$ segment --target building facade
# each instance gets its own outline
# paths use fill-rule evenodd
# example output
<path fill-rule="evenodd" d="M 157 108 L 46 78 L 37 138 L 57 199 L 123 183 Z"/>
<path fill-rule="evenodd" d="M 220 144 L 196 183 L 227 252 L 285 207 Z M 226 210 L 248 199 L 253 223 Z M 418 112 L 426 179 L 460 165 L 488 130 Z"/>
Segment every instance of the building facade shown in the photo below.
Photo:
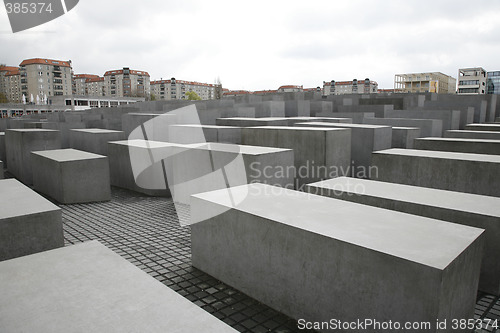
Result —
<path fill-rule="evenodd" d="M 458 74 L 458 84 L 457 93 L 460 94 L 476 95 L 481 94 L 486 94 L 487 86 L 486 88 L 487 78 L 487 74 L 485 70 L 479 66 L 474 68 L 459 69 Z"/>
<path fill-rule="evenodd" d="M 65 61 L 37 58 L 24 60 L 19 67 L 20 74 L 21 94 L 25 96 L 28 101 L 31 101 L 31 95 L 36 101 L 36 97 L 43 99 L 46 97 L 68 95 L 72 95 L 72 74 L 71 61 Z"/>
<path fill-rule="evenodd" d="M 105 90 L 104 77 L 100 77 L 98 76 L 95 78 L 90 78 L 86 80 L 86 86 L 87 96 L 99 97 L 100 96 L 105 96 Z"/>
<path fill-rule="evenodd" d="M 430 72 L 426 73 L 395 74 L 394 88 L 396 91 L 400 91 L 404 93 L 425 93 L 427 92 L 445 94 L 451 94 L 456 92 L 456 79 L 440 72 Z"/>
<path fill-rule="evenodd" d="M 215 95 L 216 85 L 191 81 L 177 80 L 174 77 L 169 80 L 160 80 L 151 82 L 151 94 L 158 100 L 179 100 L 186 99 L 185 92 L 193 91 L 203 100 L 208 100 L 215 99 Z"/>
<path fill-rule="evenodd" d="M 359 80 L 355 79 L 351 81 L 338 81 L 332 80 L 328 82 L 324 81 L 323 84 L 323 95 L 332 95 L 355 94 L 364 94 L 377 93 L 378 89 L 378 85 L 376 81 L 372 81 L 368 78 L 363 80 Z"/>
<path fill-rule="evenodd" d="M 17 68 L 13 70 L 6 73 L 5 75 L 7 90 L 6 94 L 7 100 L 11 103 L 21 103 L 22 101 L 21 88 L 20 81 L 20 72 Z"/>
<path fill-rule="evenodd" d="M 10 85 L 12 80 L 11 76 L 15 74 L 19 75 L 19 71 L 18 67 L 8 66 L 1 66 L 0 69 L 0 93 L 4 95 L 6 99 L 10 102 L 14 101 L 8 96 L 12 94 L 12 89 Z M 17 76 L 17 78 L 14 78 L 15 81 L 19 81 Z M 16 95 L 20 95 L 17 93 L 16 91 Z"/>
<path fill-rule="evenodd" d="M 144 71 L 132 70 L 127 67 L 122 68 L 124 69 L 108 71 L 104 74 L 104 87 L 106 96 L 115 97 L 150 97 L 150 75 Z"/>
<path fill-rule="evenodd" d="M 88 95 L 87 84 L 88 80 L 91 79 L 95 79 L 100 77 L 98 75 L 88 74 L 75 74 L 77 75 L 73 75 L 73 79 L 72 83 L 73 85 L 73 89 L 72 91 L 74 95 Z"/>
<path fill-rule="evenodd" d="M 491 72 L 487 72 L 487 94 L 500 94 L 500 71 L 495 71 Z"/>

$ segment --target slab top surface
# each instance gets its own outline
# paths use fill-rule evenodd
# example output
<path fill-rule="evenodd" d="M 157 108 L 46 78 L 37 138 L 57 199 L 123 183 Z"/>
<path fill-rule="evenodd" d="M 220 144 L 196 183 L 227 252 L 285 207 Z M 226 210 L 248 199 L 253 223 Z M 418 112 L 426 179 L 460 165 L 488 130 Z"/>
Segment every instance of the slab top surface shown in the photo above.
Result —
<path fill-rule="evenodd" d="M 408 127 L 396 126 L 392 126 L 392 129 L 395 130 L 420 130 L 420 128 L 418 127 Z"/>
<path fill-rule="evenodd" d="M 309 184 L 306 186 L 319 189 L 326 189 L 340 193 L 344 192 L 363 196 L 378 197 L 390 200 L 417 204 L 479 214 L 487 216 L 494 216 L 500 218 L 500 198 L 495 197 L 451 191 L 429 188 L 407 185 L 348 177 L 340 177 Z"/>
<path fill-rule="evenodd" d="M 426 150 L 402 149 L 395 148 L 373 152 L 373 154 L 399 155 L 404 156 L 422 157 L 457 160 L 470 161 L 487 162 L 496 163 L 500 163 L 500 155 L 493 155 L 477 154 L 454 152 L 436 151 Z"/>
<path fill-rule="evenodd" d="M 159 332 L 215 332 L 232 333 L 236 331 L 144 272 L 98 242 L 93 241 L 71 246 L 5 261 L 0 263 L 0 332 Z"/>
<path fill-rule="evenodd" d="M 447 142 L 458 142 L 456 143 L 464 142 L 485 143 L 495 143 L 500 144 L 500 140 L 488 139 L 483 139 L 463 138 L 451 138 L 431 137 L 428 137 L 424 138 L 417 138 L 416 140 L 422 141 L 426 141 Z"/>
<path fill-rule="evenodd" d="M 234 126 L 210 125 L 190 124 L 177 124 L 175 125 L 170 125 L 170 127 L 178 127 L 197 128 L 217 129 L 239 129 L 242 127 Z"/>
<path fill-rule="evenodd" d="M 261 184 L 252 184 L 230 188 L 232 198 L 245 198 L 234 208 L 229 199 L 227 189 L 192 195 L 192 222 L 201 221 L 204 216 L 216 216 L 221 206 L 264 218 L 272 222 L 286 225 L 393 256 L 439 269 L 444 269 L 478 237 L 485 230 L 437 220 L 335 199 Z"/>
<path fill-rule="evenodd" d="M 28 215 L 46 212 L 49 211 L 60 211 L 59 207 L 58 207 L 15 179 L 5 179 L 0 181 L 0 219 L 10 218 L 24 215 Z"/>
<path fill-rule="evenodd" d="M 339 123 L 319 122 L 306 122 L 304 123 L 298 123 L 295 125 L 300 126 L 316 126 L 321 127 L 319 126 L 330 127 L 350 128 L 357 129 L 355 128 L 368 129 L 372 129 L 387 128 L 391 126 L 380 125 L 360 124 Z"/>
<path fill-rule="evenodd" d="M 247 117 L 231 117 L 229 118 L 217 118 L 220 120 L 227 120 L 246 121 L 259 121 L 263 122 L 276 121 L 282 121 L 288 119 L 284 117 L 265 117 L 259 118 L 251 117 L 253 118 Z"/>
<path fill-rule="evenodd" d="M 84 132 L 85 133 L 123 133 L 125 132 L 120 131 L 104 129 L 95 128 L 92 128 L 88 129 L 72 129 L 72 131 Z"/>
<path fill-rule="evenodd" d="M 500 128 L 500 124 L 490 123 L 474 123 L 470 124 L 465 125 L 467 126 L 482 127 L 496 127 Z"/>
<path fill-rule="evenodd" d="M 46 129 L 30 128 L 27 128 L 23 129 L 8 129 L 5 131 L 19 132 L 24 133 L 41 132 L 58 132 L 58 130 Z"/>
<path fill-rule="evenodd" d="M 342 128 L 328 128 L 326 125 L 325 128 L 317 127 L 307 127 L 307 125 L 312 123 L 307 122 L 302 124 L 304 124 L 304 126 L 297 127 L 291 126 L 262 126 L 252 127 L 248 129 L 256 129 L 271 130 L 292 131 L 342 131 L 346 129 Z M 325 123 L 328 124 L 334 124 L 332 123 Z"/>
<path fill-rule="evenodd" d="M 85 160 L 101 158 L 106 158 L 106 156 L 96 154 L 74 149 L 58 149 L 56 150 L 51 150 L 32 152 L 34 154 L 59 162 L 63 162 L 81 160 Z"/>
<path fill-rule="evenodd" d="M 449 130 L 446 132 L 457 133 L 462 133 L 479 134 L 483 134 L 485 133 L 499 135 L 499 132 L 497 131 L 482 131 L 464 130 Z"/>

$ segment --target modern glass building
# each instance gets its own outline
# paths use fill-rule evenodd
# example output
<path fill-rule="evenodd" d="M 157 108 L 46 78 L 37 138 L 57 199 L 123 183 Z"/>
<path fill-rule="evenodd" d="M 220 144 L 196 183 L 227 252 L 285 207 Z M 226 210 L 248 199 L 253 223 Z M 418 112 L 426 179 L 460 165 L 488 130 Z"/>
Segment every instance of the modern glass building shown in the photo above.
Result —
<path fill-rule="evenodd" d="M 488 72 L 487 75 L 487 94 L 500 94 L 500 71 L 496 71 L 492 72 Z"/>

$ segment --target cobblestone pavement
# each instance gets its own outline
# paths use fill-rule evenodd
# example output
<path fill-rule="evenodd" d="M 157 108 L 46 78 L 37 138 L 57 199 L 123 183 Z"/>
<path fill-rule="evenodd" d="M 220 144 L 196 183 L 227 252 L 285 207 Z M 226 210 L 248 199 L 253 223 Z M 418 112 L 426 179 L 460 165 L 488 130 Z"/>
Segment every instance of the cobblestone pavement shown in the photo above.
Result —
<path fill-rule="evenodd" d="M 90 240 L 98 240 L 105 245 L 164 284 L 231 326 L 240 332 L 312 332 L 298 329 L 295 321 L 279 313 L 191 266 L 190 251 L 190 235 L 189 228 L 180 226 L 172 199 L 146 196 L 113 187 L 111 202 L 86 204 L 62 205 L 65 243 L 69 245 Z M 500 319 L 500 302 L 498 298 L 490 295 L 479 294 L 475 311 L 477 319 Z M 187 207 L 178 212 L 182 219 L 189 217 L 189 211 Z M 489 328 L 475 331 L 480 332 L 500 332 L 499 330 Z"/>

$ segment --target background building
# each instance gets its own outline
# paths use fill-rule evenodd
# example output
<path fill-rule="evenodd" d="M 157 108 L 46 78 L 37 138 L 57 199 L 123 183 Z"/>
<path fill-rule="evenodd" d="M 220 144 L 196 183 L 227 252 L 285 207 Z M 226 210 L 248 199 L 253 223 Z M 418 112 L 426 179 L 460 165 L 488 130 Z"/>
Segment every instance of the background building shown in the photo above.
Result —
<path fill-rule="evenodd" d="M 480 67 L 474 68 L 459 69 L 458 74 L 458 85 L 457 94 L 485 94 L 487 89 L 486 87 L 487 75 L 486 71 Z"/>
<path fill-rule="evenodd" d="M 14 68 L 16 69 L 10 71 L 5 74 L 6 85 L 7 89 L 6 94 L 5 93 L 7 100 L 11 103 L 21 103 L 22 99 L 20 81 L 20 72 L 18 68 Z"/>
<path fill-rule="evenodd" d="M 215 99 L 215 93 L 216 85 L 191 81 L 177 80 L 174 77 L 169 80 L 160 80 L 151 82 L 151 92 L 157 100 L 172 100 L 185 99 L 185 93 L 189 91 L 195 91 L 202 100 L 206 100 Z"/>
<path fill-rule="evenodd" d="M 500 94 L 500 71 L 495 71 L 491 72 L 487 72 L 487 94 Z"/>
<path fill-rule="evenodd" d="M 100 77 L 98 76 L 94 78 L 88 78 L 86 81 L 86 87 L 87 95 L 90 96 L 97 97 L 101 96 L 105 96 L 105 90 L 104 77 Z"/>
<path fill-rule="evenodd" d="M 106 96 L 115 97 L 150 97 L 150 75 L 144 71 L 132 70 L 127 67 L 122 68 L 124 69 L 108 71 L 104 74 L 104 87 Z"/>
<path fill-rule="evenodd" d="M 355 94 L 363 94 L 378 93 L 378 85 L 376 81 L 372 81 L 368 78 L 363 80 L 359 80 L 355 79 L 351 81 L 337 81 L 333 80 L 328 82 L 323 81 L 323 95 L 332 95 Z"/>
<path fill-rule="evenodd" d="M 11 102 L 10 98 L 9 97 L 9 93 L 11 89 L 9 85 L 9 75 L 12 75 L 12 73 L 17 73 L 19 76 L 19 71 L 18 67 L 8 66 L 0 66 L 0 93 L 3 94 L 8 101 Z"/>
<path fill-rule="evenodd" d="M 74 95 L 88 95 L 87 84 L 88 79 L 95 79 L 100 77 L 98 75 L 88 74 L 75 74 L 77 75 L 73 75 L 73 79 L 72 83 L 73 85 L 73 89 L 72 91 Z"/>
<path fill-rule="evenodd" d="M 430 72 L 428 73 L 395 74 L 394 90 L 405 92 L 403 93 L 423 93 L 428 92 L 446 94 L 456 93 L 456 79 L 440 72 Z"/>
<path fill-rule="evenodd" d="M 24 60 L 20 65 L 19 70 L 20 72 L 21 94 L 26 96 L 27 101 L 30 101 L 32 95 L 35 102 L 37 95 L 41 101 L 45 97 L 68 95 L 72 95 L 72 74 L 71 61 L 65 61 L 37 58 Z"/>

